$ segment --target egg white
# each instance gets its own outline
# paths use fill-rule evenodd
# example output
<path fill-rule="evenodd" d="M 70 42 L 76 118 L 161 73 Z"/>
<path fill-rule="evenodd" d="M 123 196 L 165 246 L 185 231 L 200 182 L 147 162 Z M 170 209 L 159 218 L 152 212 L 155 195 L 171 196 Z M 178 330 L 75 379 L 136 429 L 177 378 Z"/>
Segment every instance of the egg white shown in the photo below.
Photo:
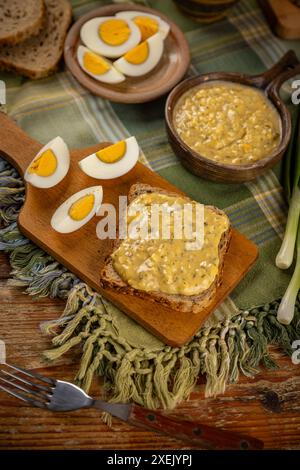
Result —
<path fill-rule="evenodd" d="M 111 179 L 119 177 L 129 172 L 136 164 L 138 160 L 139 154 L 139 147 L 135 137 L 131 137 L 125 139 L 126 145 L 126 151 L 124 155 L 120 160 L 113 163 L 107 163 L 103 162 L 99 159 L 95 153 L 90 155 L 79 162 L 79 165 L 82 171 L 93 178 L 106 180 L 107 179 Z"/>
<path fill-rule="evenodd" d="M 112 46 L 104 42 L 100 37 L 98 33 L 99 26 L 104 22 L 111 19 L 117 19 L 113 16 L 101 17 L 94 18 L 86 22 L 82 27 L 80 31 L 80 36 L 83 43 L 89 48 L 93 51 L 102 55 L 106 57 L 112 58 L 116 58 L 121 56 L 131 49 L 135 47 L 139 43 L 141 39 L 141 33 L 138 27 L 133 22 L 129 20 L 125 20 L 127 23 L 131 31 L 131 34 L 127 41 L 117 46 Z"/>
<path fill-rule="evenodd" d="M 56 185 L 61 182 L 68 172 L 70 165 L 70 156 L 68 148 L 66 144 L 62 138 L 58 136 L 45 145 L 38 153 L 31 162 L 26 171 L 24 177 L 25 181 L 36 187 L 44 189 L 52 187 Z M 57 160 L 57 166 L 55 171 L 52 175 L 48 176 L 40 176 L 34 173 L 30 173 L 29 169 L 32 164 L 44 151 L 51 149 L 55 156 Z"/>
<path fill-rule="evenodd" d="M 109 64 L 110 68 L 106 73 L 100 74 L 94 74 L 84 67 L 84 55 L 86 52 L 90 52 L 92 51 L 84 46 L 80 45 L 77 50 L 77 57 L 79 64 L 85 73 L 86 73 L 93 78 L 101 82 L 115 84 L 123 82 L 125 80 L 125 76 L 122 73 L 115 69 L 111 62 L 106 59 L 103 59 Z"/>
<path fill-rule="evenodd" d="M 145 17 L 149 17 L 157 21 L 157 22 L 159 26 L 159 31 L 162 36 L 163 39 L 165 39 L 170 31 L 170 27 L 168 23 L 160 18 L 159 16 L 140 11 L 121 11 L 123 12 L 119 12 L 114 16 L 128 20 L 132 20 L 133 21 L 135 17 L 141 16 Z"/>
<path fill-rule="evenodd" d="M 102 186 L 95 186 L 93 187 L 86 188 L 74 194 L 66 200 L 63 204 L 58 207 L 52 217 L 51 221 L 51 225 L 54 230 L 60 233 L 70 233 L 81 228 L 84 225 L 92 219 L 92 218 L 97 212 L 101 205 L 103 197 L 103 191 Z M 68 212 L 73 203 L 83 197 L 91 194 L 92 192 L 95 198 L 94 205 L 91 211 L 85 218 L 80 221 L 75 221 L 69 216 Z"/>
<path fill-rule="evenodd" d="M 164 43 L 162 37 L 160 33 L 157 33 L 146 40 L 149 47 L 149 54 L 147 59 L 143 63 L 139 64 L 131 64 L 123 57 L 120 58 L 113 63 L 116 69 L 125 75 L 135 77 L 147 74 L 149 72 L 157 65 L 161 58 L 163 53 Z"/>

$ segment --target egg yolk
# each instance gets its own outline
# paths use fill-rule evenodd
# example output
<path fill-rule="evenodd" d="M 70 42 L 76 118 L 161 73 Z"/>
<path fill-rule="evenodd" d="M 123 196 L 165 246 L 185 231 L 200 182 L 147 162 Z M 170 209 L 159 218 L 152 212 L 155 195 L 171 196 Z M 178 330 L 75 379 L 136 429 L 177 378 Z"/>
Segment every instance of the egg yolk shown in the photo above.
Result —
<path fill-rule="evenodd" d="M 84 196 L 72 204 L 68 212 L 69 216 L 74 220 L 76 221 L 80 221 L 87 217 L 89 213 L 90 213 L 94 206 L 95 201 L 95 197 L 92 193 L 88 195 Z"/>
<path fill-rule="evenodd" d="M 57 167 L 57 160 L 55 155 L 51 149 L 47 149 L 47 150 L 43 152 L 40 156 L 33 161 L 28 170 L 29 173 L 33 174 L 33 173 L 38 175 L 39 176 L 44 177 L 48 177 L 50 176 L 56 171 Z"/>
<path fill-rule="evenodd" d="M 106 73 L 110 68 L 109 64 L 100 56 L 92 52 L 86 52 L 84 55 L 83 60 L 83 64 L 85 69 L 90 72 L 96 75 L 100 75 Z"/>
<path fill-rule="evenodd" d="M 116 143 L 97 152 L 96 151 L 96 156 L 102 161 L 106 163 L 114 163 L 119 160 L 123 157 L 126 151 L 126 142 L 123 140 Z"/>
<path fill-rule="evenodd" d="M 125 59 L 130 63 L 136 65 L 143 64 L 141 63 L 145 62 L 149 55 L 149 47 L 147 42 L 143 42 L 137 46 L 129 51 L 124 55 L 124 59 Z"/>
<path fill-rule="evenodd" d="M 140 30 L 141 34 L 141 40 L 144 41 L 153 35 L 158 32 L 159 28 L 158 22 L 154 19 L 150 17 L 144 16 L 137 16 L 133 20 Z"/>
<path fill-rule="evenodd" d="M 117 46 L 122 44 L 126 42 L 129 38 L 131 34 L 131 31 L 126 21 L 119 19 L 110 19 L 100 24 L 98 32 L 100 37 L 103 41 L 109 45 L 113 46 Z"/>

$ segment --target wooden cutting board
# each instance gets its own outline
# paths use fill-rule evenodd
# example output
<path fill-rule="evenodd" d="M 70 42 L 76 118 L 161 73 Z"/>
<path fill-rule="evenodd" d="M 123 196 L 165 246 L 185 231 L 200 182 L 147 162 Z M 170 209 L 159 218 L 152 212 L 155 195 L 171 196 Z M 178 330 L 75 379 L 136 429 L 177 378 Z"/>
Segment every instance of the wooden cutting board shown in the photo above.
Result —
<path fill-rule="evenodd" d="M 264 11 L 271 28 L 278 36 L 284 39 L 300 39 L 300 6 L 298 6 L 290 0 L 260 0 L 260 5 Z"/>
<path fill-rule="evenodd" d="M 69 172 L 63 181 L 53 188 L 42 190 L 26 184 L 26 199 L 18 220 L 20 229 L 26 236 L 83 280 L 158 337 L 171 346 L 181 346 L 190 340 L 206 319 L 235 287 L 257 259 L 258 251 L 256 246 L 237 231 L 233 230 L 232 238 L 225 262 L 222 283 L 209 306 L 197 314 L 179 312 L 150 301 L 143 300 L 137 297 L 115 292 L 110 289 L 103 290 L 100 286 L 100 271 L 103 266 L 105 258 L 110 253 L 112 241 L 100 240 L 96 237 L 97 216 L 79 230 L 70 234 L 59 234 L 52 229 L 50 223 L 52 215 L 58 206 L 70 196 L 83 188 L 99 184 L 103 186 L 103 203 L 113 203 L 118 208 L 118 196 L 127 195 L 132 184 L 137 182 L 145 183 L 181 193 L 178 189 L 140 163 L 125 176 L 112 180 L 95 180 L 82 172 L 77 163 L 80 159 L 108 145 L 108 143 L 101 143 L 90 148 L 71 151 L 71 164 Z M 0 112 L 0 155 L 13 164 L 22 176 L 30 162 L 41 148 L 41 144 L 28 136 L 7 116 Z"/>

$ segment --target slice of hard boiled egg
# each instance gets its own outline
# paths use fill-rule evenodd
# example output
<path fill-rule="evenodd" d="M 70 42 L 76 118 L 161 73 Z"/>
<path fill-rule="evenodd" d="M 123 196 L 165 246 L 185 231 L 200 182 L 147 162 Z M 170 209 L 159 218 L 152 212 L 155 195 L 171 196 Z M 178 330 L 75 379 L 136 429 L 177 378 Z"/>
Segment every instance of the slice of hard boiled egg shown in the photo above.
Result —
<path fill-rule="evenodd" d="M 92 177 L 98 179 L 110 179 L 119 177 L 130 171 L 137 163 L 139 155 L 139 147 L 135 137 L 130 137 L 100 150 L 95 153 L 90 155 L 79 162 L 79 165 L 83 172 Z"/>
<path fill-rule="evenodd" d="M 116 84 L 126 80 L 123 74 L 114 68 L 110 61 L 93 52 L 84 46 L 80 45 L 77 50 L 77 57 L 79 64 L 84 71 L 89 75 L 95 79 L 102 82 L 107 83 Z"/>
<path fill-rule="evenodd" d="M 53 229 L 60 233 L 70 233 L 81 228 L 85 224 L 90 221 L 97 212 L 101 205 L 103 196 L 103 191 L 101 186 L 95 186 L 88 188 L 86 188 L 74 194 L 70 197 L 60 206 L 58 208 L 53 215 L 51 221 L 51 225 Z"/>
<path fill-rule="evenodd" d="M 169 33 L 170 27 L 168 23 L 160 18 L 159 16 L 139 11 L 124 11 L 116 13 L 116 17 L 121 18 L 128 20 L 132 20 L 139 28 L 142 36 L 141 40 L 144 41 L 150 37 L 158 32 L 161 34 L 163 39 L 165 39 Z"/>
<path fill-rule="evenodd" d="M 58 184 L 66 175 L 69 169 L 70 163 L 70 156 L 68 148 L 66 144 L 62 138 L 58 136 L 45 145 L 38 153 L 32 161 L 25 172 L 24 179 L 35 187 L 42 188 L 49 188 Z"/>
<path fill-rule="evenodd" d="M 83 43 L 91 50 L 106 57 L 112 58 L 116 58 L 121 56 L 134 47 L 141 41 L 141 32 L 137 25 L 133 22 L 122 18 L 110 17 L 97 17 L 86 22 L 82 27 L 80 31 L 80 36 Z"/>
<path fill-rule="evenodd" d="M 161 58 L 163 53 L 163 41 L 162 37 L 159 32 L 129 51 L 122 57 L 114 62 L 115 68 L 125 75 L 135 77 L 143 75 L 149 72 L 157 65 Z"/>

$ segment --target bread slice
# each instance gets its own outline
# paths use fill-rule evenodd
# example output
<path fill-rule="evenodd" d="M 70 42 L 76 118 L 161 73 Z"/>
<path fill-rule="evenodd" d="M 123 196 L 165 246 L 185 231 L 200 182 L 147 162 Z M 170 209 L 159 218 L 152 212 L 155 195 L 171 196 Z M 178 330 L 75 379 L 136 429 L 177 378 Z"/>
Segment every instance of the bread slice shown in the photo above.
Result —
<path fill-rule="evenodd" d="M 43 0 L 0 0 L 0 45 L 4 44 L 9 45 L 15 45 L 25 40 L 30 37 L 38 34 L 42 27 L 45 14 L 45 5 Z"/>
<path fill-rule="evenodd" d="M 17 72 L 33 79 L 36 79 L 47 76 L 55 71 L 62 54 L 65 37 L 72 17 L 72 11 L 71 6 L 68 0 L 44 0 L 46 8 L 46 13 L 45 24 L 41 32 L 38 36 L 30 38 L 23 42 L 14 46 L 0 46 L 0 69 Z"/>
<path fill-rule="evenodd" d="M 147 292 L 133 288 L 125 282 L 123 280 L 114 269 L 111 255 L 107 259 L 105 265 L 101 272 L 101 285 L 105 288 L 111 288 L 126 294 L 135 295 L 139 297 L 157 302 L 161 304 L 183 312 L 189 311 L 195 313 L 199 312 L 208 305 L 211 299 L 215 294 L 217 288 L 221 281 L 225 255 L 228 249 L 231 236 L 231 227 L 229 222 L 228 230 L 223 233 L 219 245 L 219 271 L 212 284 L 207 290 L 198 295 L 187 296 L 174 294 L 168 294 L 161 292 Z M 159 193 L 171 196 L 178 196 L 178 193 L 173 193 L 160 188 L 149 186 L 151 185 L 137 183 L 131 187 L 128 196 L 129 205 L 136 197 L 144 193 Z M 206 206 L 220 214 L 225 215 L 225 213 L 217 208 L 212 206 Z M 119 246 L 123 240 L 117 239 L 114 244 L 113 251 Z M 191 198 L 185 197 L 187 202 L 191 202 Z"/>

